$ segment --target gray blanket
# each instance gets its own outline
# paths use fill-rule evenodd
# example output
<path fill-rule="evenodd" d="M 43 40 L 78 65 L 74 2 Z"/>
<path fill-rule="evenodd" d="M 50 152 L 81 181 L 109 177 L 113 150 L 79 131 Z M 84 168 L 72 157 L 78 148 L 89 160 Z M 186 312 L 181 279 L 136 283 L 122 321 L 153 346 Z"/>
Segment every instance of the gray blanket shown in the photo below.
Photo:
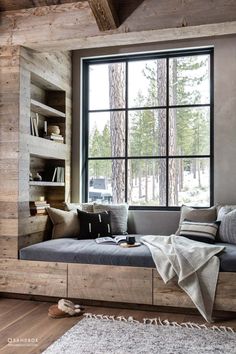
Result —
<path fill-rule="evenodd" d="M 212 313 L 219 270 L 220 261 L 215 255 L 222 251 L 225 247 L 212 245 L 187 239 L 187 238 L 174 235 L 168 236 L 158 236 L 150 235 L 141 238 L 142 242 L 149 248 L 156 266 L 157 270 L 165 283 L 175 277 L 178 277 L 178 284 L 189 296 L 201 314 L 208 322 L 212 322 Z"/>

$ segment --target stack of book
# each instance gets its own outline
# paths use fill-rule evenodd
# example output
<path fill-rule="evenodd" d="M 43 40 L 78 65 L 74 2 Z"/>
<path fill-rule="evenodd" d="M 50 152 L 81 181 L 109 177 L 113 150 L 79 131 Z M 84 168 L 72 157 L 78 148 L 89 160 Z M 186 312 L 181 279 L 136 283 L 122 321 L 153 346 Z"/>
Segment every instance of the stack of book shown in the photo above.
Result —
<path fill-rule="evenodd" d="M 65 171 L 64 167 L 56 167 L 54 170 L 53 176 L 52 178 L 52 182 L 60 182 L 64 183 L 65 181 Z"/>
<path fill-rule="evenodd" d="M 60 134 L 51 133 L 50 135 L 44 135 L 44 138 L 47 139 L 52 140 L 59 143 L 64 143 L 64 137 Z"/>
<path fill-rule="evenodd" d="M 48 207 L 50 207 L 50 204 L 45 201 L 31 201 L 30 204 L 30 211 L 31 215 L 45 215 L 47 214 L 46 209 Z"/>

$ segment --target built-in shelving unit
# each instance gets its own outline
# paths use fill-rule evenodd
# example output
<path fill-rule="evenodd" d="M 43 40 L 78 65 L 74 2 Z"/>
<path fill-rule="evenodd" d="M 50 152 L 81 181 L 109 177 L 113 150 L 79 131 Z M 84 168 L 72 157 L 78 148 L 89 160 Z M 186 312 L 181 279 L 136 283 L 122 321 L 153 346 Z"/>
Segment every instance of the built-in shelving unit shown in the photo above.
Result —
<path fill-rule="evenodd" d="M 52 206 L 59 206 L 65 199 L 65 163 L 67 156 L 67 147 L 65 139 L 66 131 L 66 106 L 65 91 L 45 80 L 41 79 L 34 75 L 31 78 L 31 88 L 30 107 L 31 113 L 29 121 L 31 125 L 31 135 L 29 136 L 28 143 L 30 155 L 30 161 L 29 172 L 33 180 L 29 180 L 29 203 L 36 202 L 43 199 Z M 61 137 L 61 141 L 53 140 L 54 136 L 49 136 L 48 129 L 50 125 L 57 126 L 61 133 L 55 134 Z M 32 120 L 35 120 L 34 125 L 36 125 L 36 134 L 32 134 Z M 39 175 L 43 180 L 38 180 Z"/>

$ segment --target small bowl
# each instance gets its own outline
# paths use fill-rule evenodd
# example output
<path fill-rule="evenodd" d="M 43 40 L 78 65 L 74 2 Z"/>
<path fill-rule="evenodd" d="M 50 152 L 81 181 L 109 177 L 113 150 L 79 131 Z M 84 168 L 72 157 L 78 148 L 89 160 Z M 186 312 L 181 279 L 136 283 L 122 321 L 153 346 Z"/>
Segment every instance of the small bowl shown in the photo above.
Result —
<path fill-rule="evenodd" d="M 58 134 L 58 135 L 60 134 L 60 130 L 59 126 L 55 125 L 49 125 L 47 128 L 47 134 L 49 135 L 54 134 Z"/>

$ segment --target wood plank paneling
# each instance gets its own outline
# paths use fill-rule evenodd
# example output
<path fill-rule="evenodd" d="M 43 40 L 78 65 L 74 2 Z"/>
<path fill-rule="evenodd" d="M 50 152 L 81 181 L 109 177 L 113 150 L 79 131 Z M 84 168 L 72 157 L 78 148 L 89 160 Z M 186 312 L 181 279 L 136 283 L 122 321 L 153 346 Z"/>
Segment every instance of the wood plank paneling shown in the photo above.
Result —
<path fill-rule="evenodd" d="M 220 272 L 219 274 L 218 283 L 217 287 L 216 292 L 215 304 L 214 309 L 228 311 L 236 311 L 236 273 L 230 272 Z"/>
<path fill-rule="evenodd" d="M 2 292 L 42 295 L 49 296 L 58 296 L 63 297 L 67 296 L 67 264 L 63 263 L 45 262 L 35 262 L 20 260 L 5 260 L 0 260 L 0 267 L 1 271 L 0 276 L 0 292 Z"/>
<path fill-rule="evenodd" d="M 131 267 L 94 265 L 78 264 L 68 264 L 68 297 L 84 299 L 88 299 L 108 301 L 128 302 L 140 304 L 152 304 L 152 269 Z"/>
<path fill-rule="evenodd" d="M 46 6 L 56 5 L 57 4 L 70 3 L 78 1 L 78 0 L 19 0 L 0 0 L 0 11 L 9 11 L 22 9 L 35 7 Z M 84 0 L 79 0 L 81 1 L 83 1 Z"/>
<path fill-rule="evenodd" d="M 236 9 L 236 5 L 235 1 L 227 0 L 222 1 L 218 0 L 213 1 L 209 0 L 190 1 L 174 0 L 167 1 L 145 0 L 128 18 L 124 15 L 126 19 L 118 29 L 108 31 L 101 33 L 98 28 L 90 7 L 87 1 L 38 8 L 6 12 L 2 17 L 2 32 L 0 40 L 0 45 L 5 45 L 10 43 L 14 45 L 23 45 L 27 47 L 43 51 L 72 50 L 84 48 L 102 47 L 120 45 L 126 45 L 142 43 L 150 43 L 156 41 L 174 40 L 192 38 L 197 38 L 235 33 Z"/>
<path fill-rule="evenodd" d="M 163 306 L 168 306 L 188 308 L 195 308 L 195 306 L 191 300 L 183 290 L 178 286 L 177 281 L 176 279 L 171 280 L 171 281 L 166 284 L 165 284 L 160 276 L 155 269 L 154 271 L 153 269 L 153 303 L 154 305 Z"/>
<path fill-rule="evenodd" d="M 0 170 L 0 210 L 2 211 L 0 214 L 0 257 L 16 258 L 18 253 L 18 193 L 19 167 L 18 163 L 19 153 L 19 138 L 18 134 L 19 128 L 19 123 L 18 119 L 19 113 L 20 81 L 20 71 L 19 56 L 20 50 L 18 47 L 14 48 L 10 47 L 2 47 L 0 50 L 0 135 L 1 147 Z"/>
<path fill-rule="evenodd" d="M 153 270 L 153 305 L 189 308 L 195 308 L 195 306 L 188 296 L 178 285 L 176 279 L 173 280 L 165 284 L 156 270 Z M 214 310 L 236 311 L 236 300 L 235 296 L 236 292 L 236 273 L 226 272 L 220 272 L 219 275 L 214 306 Z"/>
<path fill-rule="evenodd" d="M 0 236 L 0 258 L 14 259 L 18 258 L 18 238 L 9 236 L 10 235 L 4 236 L 6 235 L 2 234 Z"/>
<path fill-rule="evenodd" d="M 17 47 L 0 47 L 0 54 L 0 136 L 1 140 L 0 167 L 0 258 L 18 258 L 18 248 L 31 244 L 42 241 L 52 229 L 41 219 L 35 223 L 29 216 L 29 200 L 45 194 L 46 198 L 51 198 L 55 204 L 65 200 L 65 190 L 68 196 L 70 189 L 70 168 L 71 120 L 71 55 L 65 52 L 56 54 L 38 53 Z M 44 99 L 45 87 L 50 90 L 62 90 L 59 94 L 60 99 L 59 106 L 62 107 L 62 92 L 67 103 L 66 112 L 66 123 L 61 132 L 65 132 L 65 125 L 69 128 L 66 132 L 66 144 L 58 144 L 48 140 L 38 138 L 30 135 L 30 103 L 31 95 Z M 54 187 L 49 191 L 50 187 L 29 187 L 30 156 L 32 154 L 47 158 L 60 159 L 60 163 L 64 159 L 63 165 L 66 169 L 65 188 L 58 190 Z M 56 97 L 49 94 L 49 98 L 55 101 Z M 34 79 L 35 85 L 31 84 Z"/>

